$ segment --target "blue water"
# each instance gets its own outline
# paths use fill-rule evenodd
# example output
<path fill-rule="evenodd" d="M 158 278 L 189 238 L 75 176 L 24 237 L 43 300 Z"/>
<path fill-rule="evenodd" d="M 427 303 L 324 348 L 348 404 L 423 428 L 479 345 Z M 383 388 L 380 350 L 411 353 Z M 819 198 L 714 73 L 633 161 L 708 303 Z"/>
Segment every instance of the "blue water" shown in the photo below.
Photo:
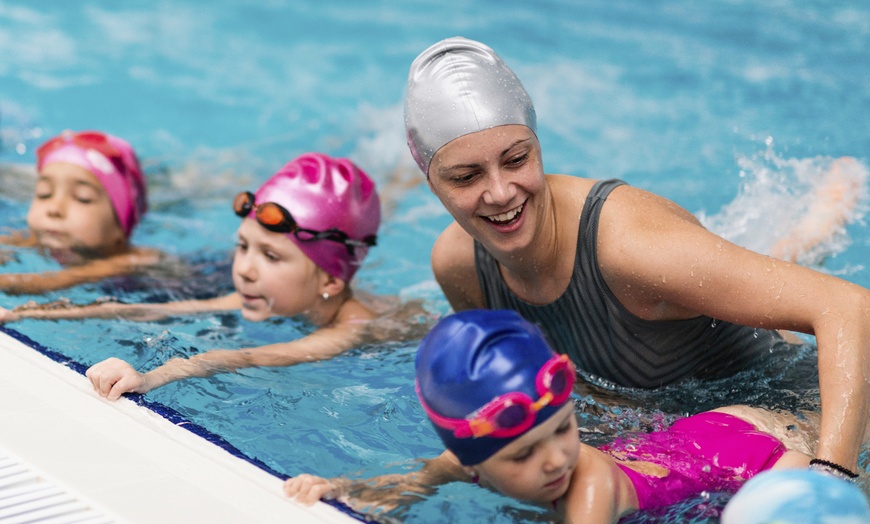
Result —
<path fill-rule="evenodd" d="M 136 243 L 156 246 L 214 269 L 213 278 L 196 283 L 168 282 L 164 291 L 135 281 L 115 281 L 37 297 L 0 297 L 0 305 L 67 297 L 82 302 L 110 295 L 129 301 L 227 290 L 230 284 L 226 266 L 238 221 L 228 210 L 229 199 L 237 190 L 255 188 L 287 160 L 310 149 L 352 157 L 385 189 L 421 180 L 404 144 L 401 104 L 407 69 L 416 54 L 440 38 L 459 35 L 487 42 L 516 70 L 535 101 L 546 170 L 598 178 L 618 177 L 674 200 L 724 232 L 739 228 L 725 206 L 758 220 L 732 238 L 762 251 L 773 241 L 767 224 L 795 218 L 801 209 L 786 209 L 775 196 L 799 192 L 815 171 L 805 165 L 849 154 L 868 164 L 870 134 L 870 4 L 860 0 L 837 2 L 793 0 L 770 1 L 507 2 L 491 0 L 447 6 L 439 2 L 296 2 L 162 1 L 124 3 L 2 0 L 0 14 L 0 167 L 33 164 L 33 149 L 45 137 L 66 129 L 99 128 L 128 138 L 138 149 L 151 181 L 152 210 L 134 237 Z M 409 457 L 434 455 L 440 449 L 415 400 L 412 384 L 413 343 L 361 349 L 334 360 L 287 369 L 260 369 L 170 385 L 145 397 L 173 408 L 281 474 L 371 475 L 415 466 Z M 298 338 L 310 328 L 291 319 L 253 324 L 233 314 L 150 323 L 92 321 L 15 324 L 14 328 L 86 365 L 116 355 L 147 369 L 179 354 Z M 645 428 L 683 413 L 736 401 L 789 408 L 817 406 L 813 349 L 809 346 L 744 376 L 714 384 L 690 384 L 628 400 L 615 394 L 620 409 L 588 396 L 577 400 L 590 443 L 630 429 Z M 379 241 L 355 283 L 366 291 L 424 299 L 435 312 L 448 311 L 427 264 L 431 243 L 450 219 L 423 183 L 385 193 L 387 207 Z M 522 521 L 537 511 L 499 496 L 453 486 L 398 516 L 409 522 L 442 521 L 441 511 L 459 521 L 483 520 L 495 508 L 501 522 Z M 868 225 L 857 220 L 819 268 L 870 287 Z M 635 515 L 633 522 L 713 522 L 723 500 L 715 495 L 679 506 L 666 515 Z M 23 228 L 26 200 L 5 181 L 0 200 L 0 227 Z M 1 271 L 52 270 L 53 262 L 20 251 Z M 772 195 L 768 202 L 742 198 L 746 193 Z"/>

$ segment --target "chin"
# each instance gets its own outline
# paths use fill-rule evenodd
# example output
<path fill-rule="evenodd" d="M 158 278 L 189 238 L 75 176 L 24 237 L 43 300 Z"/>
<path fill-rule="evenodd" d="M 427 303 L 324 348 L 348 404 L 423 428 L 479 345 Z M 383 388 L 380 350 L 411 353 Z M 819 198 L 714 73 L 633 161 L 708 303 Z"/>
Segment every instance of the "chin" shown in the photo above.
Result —
<path fill-rule="evenodd" d="M 241 314 L 244 319 L 251 322 L 261 322 L 271 317 L 272 316 L 265 312 L 247 309 L 243 307 L 241 310 Z"/>

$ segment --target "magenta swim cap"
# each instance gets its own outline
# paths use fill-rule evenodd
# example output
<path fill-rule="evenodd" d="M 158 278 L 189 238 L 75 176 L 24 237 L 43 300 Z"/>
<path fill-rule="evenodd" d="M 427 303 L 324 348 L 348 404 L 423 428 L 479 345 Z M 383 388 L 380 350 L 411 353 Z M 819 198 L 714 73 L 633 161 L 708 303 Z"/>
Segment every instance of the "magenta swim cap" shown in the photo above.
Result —
<path fill-rule="evenodd" d="M 63 133 L 46 141 L 37 151 L 37 169 L 41 171 L 47 164 L 64 162 L 79 166 L 91 172 L 98 180 L 107 192 L 120 226 L 128 238 L 133 230 L 147 210 L 147 190 L 144 177 L 136 155 L 129 143 L 117 137 L 97 131 L 86 131 L 80 132 L 64 131 Z"/>
<path fill-rule="evenodd" d="M 301 228 L 320 231 L 335 229 L 345 233 L 350 239 L 361 241 L 376 234 L 380 223 L 380 204 L 375 185 L 368 175 L 347 159 L 330 157 L 319 153 L 306 153 L 286 164 L 256 191 L 255 204 L 273 202 L 285 208 L 293 217 Z M 357 246 L 349 250 L 345 244 L 328 240 L 302 241 L 289 232 L 288 237 L 319 267 L 331 275 L 348 283 L 359 268 L 368 251 L 368 246 Z M 248 218 L 254 218 L 253 211 Z"/>

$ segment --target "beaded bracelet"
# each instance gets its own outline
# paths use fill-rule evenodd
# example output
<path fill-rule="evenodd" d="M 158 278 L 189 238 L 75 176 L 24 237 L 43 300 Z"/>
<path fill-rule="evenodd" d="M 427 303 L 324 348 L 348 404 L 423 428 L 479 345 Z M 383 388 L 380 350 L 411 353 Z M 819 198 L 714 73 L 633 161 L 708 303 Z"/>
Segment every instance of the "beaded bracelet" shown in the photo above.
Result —
<path fill-rule="evenodd" d="M 829 461 L 815 458 L 810 461 L 809 469 L 830 474 L 833 476 L 849 481 L 853 481 L 858 478 L 859 475 L 844 467 Z"/>

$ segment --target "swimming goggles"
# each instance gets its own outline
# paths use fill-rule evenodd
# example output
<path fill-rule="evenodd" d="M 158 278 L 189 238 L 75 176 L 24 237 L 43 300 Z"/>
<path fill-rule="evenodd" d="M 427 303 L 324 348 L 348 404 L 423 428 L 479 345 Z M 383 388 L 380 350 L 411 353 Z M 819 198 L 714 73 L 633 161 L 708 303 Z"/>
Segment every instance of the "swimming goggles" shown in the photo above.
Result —
<path fill-rule="evenodd" d="M 353 256 L 355 248 L 376 246 L 376 235 L 370 235 L 360 240 L 352 239 L 344 232 L 336 228 L 331 228 L 325 231 L 318 231 L 300 227 L 290 212 L 280 205 L 273 202 L 255 203 L 255 195 L 248 191 L 237 194 L 233 202 L 233 209 L 236 215 L 243 218 L 248 216 L 253 209 L 258 223 L 269 231 L 288 234 L 292 233 L 299 241 L 308 242 L 320 240 L 328 240 L 346 245 L 349 255 Z"/>
<path fill-rule="evenodd" d="M 73 144 L 85 150 L 95 150 L 110 160 L 120 160 L 122 156 L 121 152 L 115 147 L 111 143 L 108 138 L 104 133 L 93 131 L 73 132 L 67 130 L 46 142 L 39 147 L 36 152 L 38 162 L 41 162 L 47 155 L 63 146 L 69 144 Z"/>
<path fill-rule="evenodd" d="M 512 392 L 499 396 L 462 420 L 439 415 L 427 405 L 420 394 L 419 384 L 417 384 L 418 397 L 426 413 L 435 424 L 443 429 L 452 430 L 456 438 L 477 438 L 487 436 L 502 438 L 512 437 L 520 434 L 532 427 L 538 411 L 549 405 L 559 405 L 565 402 L 570 396 L 575 379 L 575 370 L 567 355 L 558 355 L 546 362 L 539 371 L 536 377 L 536 389 L 540 397 L 534 402 L 526 393 Z"/>

